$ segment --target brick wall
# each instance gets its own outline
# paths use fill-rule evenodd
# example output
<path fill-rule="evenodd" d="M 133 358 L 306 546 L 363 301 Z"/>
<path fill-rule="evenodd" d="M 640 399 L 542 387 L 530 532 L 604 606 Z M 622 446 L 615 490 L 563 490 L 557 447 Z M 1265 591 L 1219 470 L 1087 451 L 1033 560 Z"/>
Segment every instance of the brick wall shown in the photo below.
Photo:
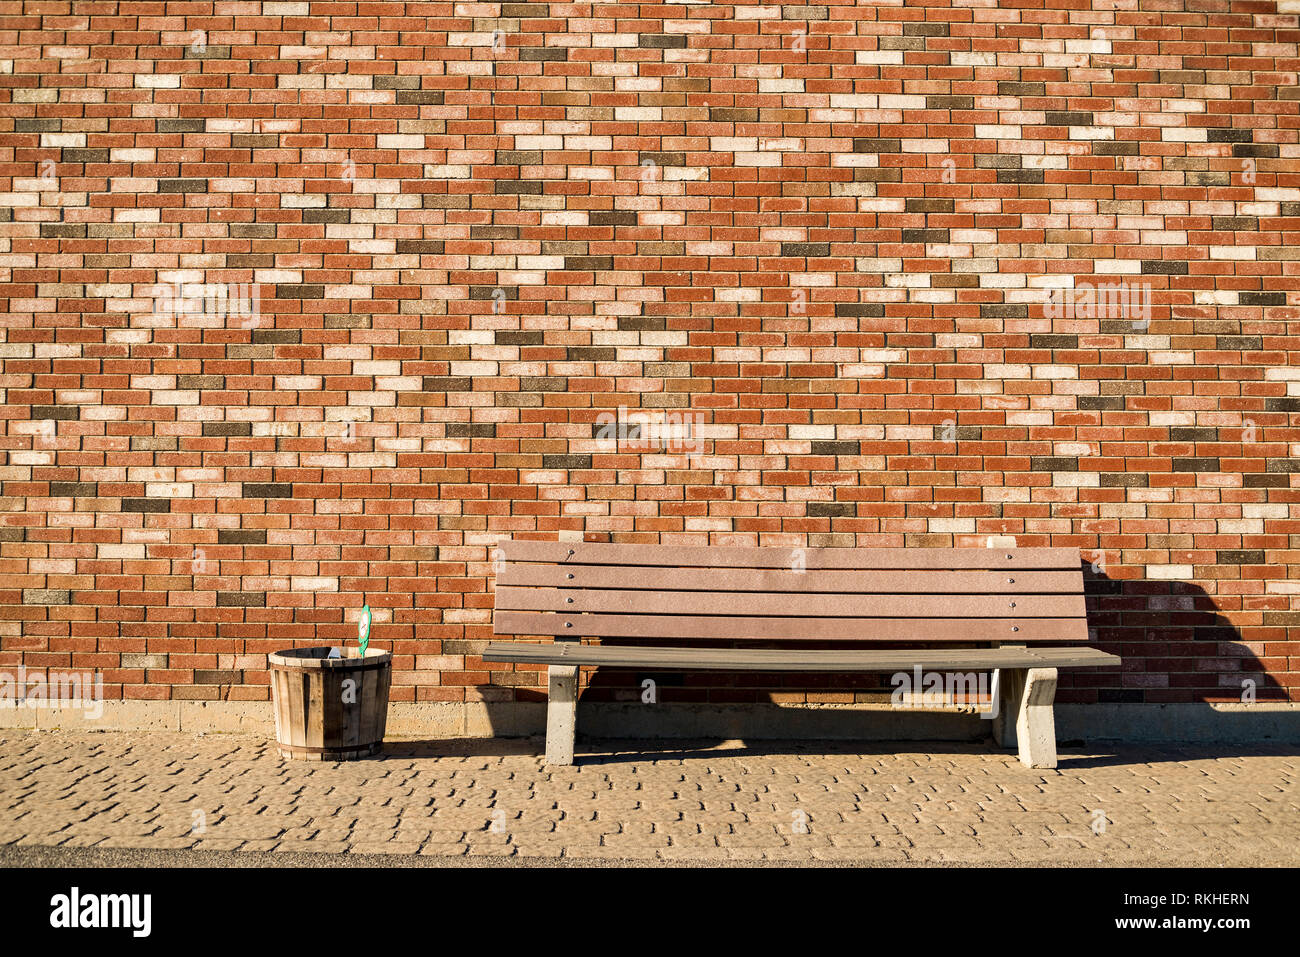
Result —
<path fill-rule="evenodd" d="M 1235 701 L 1251 676 L 1261 698 L 1293 699 L 1300 669 L 1296 371 L 1300 212 L 1297 16 L 1269 2 L 872 3 L 814 5 L 457 3 L 9 3 L 0 14 L 0 390 L 0 667 L 101 669 L 108 698 L 266 700 L 268 651 L 353 637 L 360 604 L 375 608 L 374 641 L 396 652 L 396 701 L 535 701 L 541 675 L 476 657 L 490 631 L 491 545 L 504 536 L 685 543 L 920 547 L 1001 544 L 1078 546 L 1089 561 L 1090 612 L 1100 646 L 1125 656 L 1124 670 L 1064 678 L 1065 702 Z M 709 676 L 664 689 L 667 700 L 847 701 L 876 680 Z M 646 440 L 664 414 L 678 417 L 662 448 Z"/>

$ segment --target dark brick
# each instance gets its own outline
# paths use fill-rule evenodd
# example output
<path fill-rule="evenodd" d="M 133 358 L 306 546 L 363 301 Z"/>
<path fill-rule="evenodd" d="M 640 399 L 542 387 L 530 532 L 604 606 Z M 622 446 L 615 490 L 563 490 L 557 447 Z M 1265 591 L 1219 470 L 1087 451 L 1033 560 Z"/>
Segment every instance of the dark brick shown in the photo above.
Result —
<path fill-rule="evenodd" d="M 781 243 L 781 257 L 816 257 L 829 256 L 831 252 L 831 243 L 800 242 Z"/>
<path fill-rule="evenodd" d="M 1253 139 L 1253 132 L 1248 129 L 1210 128 L 1207 132 L 1207 143 L 1250 143 Z"/>
<path fill-rule="evenodd" d="M 253 330 L 252 341 L 256 344 L 297 344 L 301 342 L 301 330 L 293 329 L 260 328 Z"/>
<path fill-rule="evenodd" d="M 836 317 L 877 318 L 884 316 L 884 305 L 880 303 L 835 303 L 835 313 Z"/>
<path fill-rule="evenodd" d="M 1219 429 L 1212 427 L 1172 427 L 1170 431 L 1170 440 L 1177 442 L 1215 442 L 1219 440 Z"/>
<path fill-rule="evenodd" d="M 1290 488 L 1290 480 L 1287 474 L 1246 473 L 1243 477 L 1243 488 Z"/>
<path fill-rule="evenodd" d="M 183 390 L 218 390 L 225 388 L 225 381 L 224 376 L 216 375 L 178 375 L 177 380 L 177 388 Z"/>
<path fill-rule="evenodd" d="M 1092 112 L 1082 111 L 1047 111 L 1045 115 L 1046 126 L 1094 126 L 1094 116 Z"/>
<path fill-rule="evenodd" d="M 519 60 L 525 62 L 564 61 L 568 58 L 566 48 L 558 47 L 532 47 L 519 47 Z"/>
<path fill-rule="evenodd" d="M 494 184 L 494 192 L 499 195 L 538 195 L 542 194 L 544 186 L 543 182 L 538 180 L 527 180 L 495 179 Z"/>
<path fill-rule="evenodd" d="M 1187 261 L 1180 259 L 1145 259 L 1140 263 L 1144 276 L 1187 276 Z"/>
<path fill-rule="evenodd" d="M 293 498 L 292 483 L 242 483 L 242 497 L 247 498 Z"/>
<path fill-rule="evenodd" d="M 254 134 L 231 134 L 231 147 L 237 149 L 271 149 L 278 148 L 280 144 L 279 136 L 274 133 L 258 133 Z"/>
<path fill-rule="evenodd" d="M 62 162 L 74 164 L 99 163 L 108 163 L 110 158 L 110 151 L 106 148 L 63 148 L 60 158 Z"/>
<path fill-rule="evenodd" d="M 996 174 L 997 183 L 1013 183 L 1036 184 L 1045 182 L 1045 174 L 1044 170 L 1028 169 L 1012 169 L 1008 170 L 998 170 Z"/>
<path fill-rule="evenodd" d="M 495 154 L 496 166 L 523 166 L 540 165 L 543 161 L 543 150 L 497 150 Z"/>
<path fill-rule="evenodd" d="M 594 226 L 637 226 L 638 217 L 636 211 L 627 211 L 615 210 L 611 211 L 592 212 L 589 216 L 589 225 Z"/>
<path fill-rule="evenodd" d="M 1239 550 L 1220 550 L 1216 552 L 1216 563 L 1226 565 L 1261 565 L 1265 563 L 1265 554 L 1263 549 L 1241 549 Z"/>
<path fill-rule="evenodd" d="M 1045 96 L 1045 82 L 1033 82 L 1011 81 L 998 81 L 998 96 Z"/>
<path fill-rule="evenodd" d="M 525 346 L 542 345 L 544 341 L 544 334 L 540 331 L 525 331 L 497 330 L 494 334 L 495 345 Z"/>
<path fill-rule="evenodd" d="M 264 529 L 219 529 L 217 545 L 259 545 L 266 544 L 268 532 Z"/>
<path fill-rule="evenodd" d="M 325 298 L 323 284 L 277 284 L 275 298 L 283 300 L 308 300 Z"/>
<path fill-rule="evenodd" d="M 759 112 L 757 108 L 709 107 L 709 121 L 716 123 L 747 123 L 758 122 Z"/>
<path fill-rule="evenodd" d="M 809 502 L 807 508 L 807 517 L 854 517 L 856 513 L 856 507 L 854 503 L 848 502 Z"/>
<path fill-rule="evenodd" d="M 1125 404 L 1123 396 L 1080 396 L 1077 401 L 1078 409 L 1086 411 L 1123 411 Z"/>
<path fill-rule="evenodd" d="M 666 319 L 661 316 L 617 316 L 617 328 L 622 331 L 662 331 L 666 329 Z"/>
<path fill-rule="evenodd" d="M 171 500 L 162 498 L 122 498 L 121 512 L 156 513 L 165 513 L 170 512 Z"/>
<path fill-rule="evenodd" d="M 1030 347 L 1037 349 L 1064 350 L 1078 348 L 1078 336 L 1062 334 L 1030 334 Z"/>
<path fill-rule="evenodd" d="M 615 361 L 617 357 L 617 350 L 613 347 L 574 346 L 565 348 L 565 355 L 566 361 L 581 362 L 590 362 Z"/>
<path fill-rule="evenodd" d="M 572 271 L 600 271 L 613 269 L 613 256 L 567 256 L 565 260 L 565 269 Z"/>
<path fill-rule="evenodd" d="M 429 392 L 473 392 L 473 381 L 470 377 L 430 376 L 424 376 L 422 380 L 422 391 Z"/>
<path fill-rule="evenodd" d="M 1238 351 L 1257 351 L 1263 349 L 1263 341 L 1261 336 L 1215 336 L 1215 349 Z"/>
<path fill-rule="evenodd" d="M 985 303 L 980 305 L 980 318 L 1028 318 L 1028 308 L 1026 304 L 1003 303 Z"/>
<path fill-rule="evenodd" d="M 900 138 L 879 138 L 855 137 L 852 141 L 853 152 L 870 154 L 887 153 L 900 153 L 902 150 Z"/>
<path fill-rule="evenodd" d="M 87 238 L 87 223 L 40 223 L 40 238 L 72 239 Z"/>
<path fill-rule="evenodd" d="M 251 592 L 217 591 L 217 607 L 265 607 L 265 601 L 266 597 L 264 592 Z"/>
<path fill-rule="evenodd" d="M 440 255 L 444 253 L 444 240 L 419 240 L 409 239 L 405 240 L 399 239 L 396 244 L 396 254 Z"/>
<path fill-rule="evenodd" d="M 1279 156 L 1279 146 L 1275 144 L 1233 144 L 1232 149 L 1232 156 L 1239 158 L 1273 158 Z"/>
<path fill-rule="evenodd" d="M 303 209 L 302 214 L 302 221 L 306 223 L 329 224 L 345 224 L 351 222 L 351 211 L 347 209 Z"/>
<path fill-rule="evenodd" d="M 517 239 L 519 234 L 518 227 L 508 226 L 470 226 L 470 240 L 510 240 Z"/>
<path fill-rule="evenodd" d="M 98 493 L 96 482 L 49 482 L 50 493 L 51 497 L 96 497 Z"/>
<path fill-rule="evenodd" d="M 659 166 L 681 167 L 685 165 L 685 152 L 641 151 L 638 155 L 638 163 L 643 164 L 649 161 Z"/>
<path fill-rule="evenodd" d="M 1281 306 L 1286 305 L 1286 294 L 1282 292 L 1241 292 L 1238 297 L 1240 306 Z"/>
<path fill-rule="evenodd" d="M 827 20 L 829 16 L 829 7 L 824 5 L 783 5 L 782 10 L 782 18 L 788 20 Z"/>
<path fill-rule="evenodd" d="M 937 198 L 907 198 L 905 202 L 905 212 L 912 213 L 950 213 L 954 211 L 954 200 Z"/>
<path fill-rule="evenodd" d="M 568 390 L 568 377 L 526 376 L 520 378 L 520 390 L 526 392 L 564 392 Z"/>
<path fill-rule="evenodd" d="M 1212 228 L 1217 231 L 1259 231 L 1259 218 L 1252 216 L 1212 216 Z"/>
<path fill-rule="evenodd" d="M 1148 488 L 1149 480 L 1148 475 L 1144 473 L 1100 473 L 1100 487 L 1105 488 Z"/>
<path fill-rule="evenodd" d="M 1214 457 L 1175 457 L 1172 462 L 1172 472 L 1191 472 L 1202 473 L 1217 472 L 1219 468 L 1219 459 Z"/>
<path fill-rule="evenodd" d="M 251 436 L 252 432 L 252 422 L 222 422 L 204 422 L 202 432 L 203 436 L 220 437 L 228 437 Z"/>
<path fill-rule="evenodd" d="M 1030 465 L 1031 471 L 1038 472 L 1078 472 L 1078 458 L 1061 456 L 1031 456 Z"/>
<path fill-rule="evenodd" d="M 480 285 L 480 286 L 469 286 L 470 300 L 490 300 L 498 297 L 493 294 L 499 292 L 504 293 L 505 300 L 518 300 L 518 286 L 498 286 Z"/>
<path fill-rule="evenodd" d="M 443 105 L 445 100 L 445 92 L 440 90 L 401 90 L 396 93 L 396 105 Z"/>
<path fill-rule="evenodd" d="M 445 428 L 446 437 L 455 438 L 493 438 L 496 434 L 496 425 L 492 423 L 448 423 Z"/>
<path fill-rule="evenodd" d="M 926 108 L 930 110 L 970 110 L 974 108 L 974 97 L 970 95 L 935 94 L 926 96 Z"/>
<path fill-rule="evenodd" d="M 1280 412 L 1300 412 L 1300 397 L 1267 397 L 1265 400 L 1265 411 Z"/>
<path fill-rule="evenodd" d="M 860 449 L 861 443 L 857 441 L 812 441 L 811 446 L 811 454 L 822 456 L 855 456 L 861 454 Z"/>
<path fill-rule="evenodd" d="M 183 59 L 214 60 L 231 59 L 231 48 L 227 45 L 220 45 L 208 44 L 197 49 L 193 43 L 186 43 L 183 48 Z"/>
<path fill-rule="evenodd" d="M 639 48 L 658 49 L 666 49 L 685 48 L 687 44 L 687 36 L 683 34 L 639 34 L 638 43 Z"/>
<path fill-rule="evenodd" d="M 208 180 L 200 178 L 173 178 L 169 179 L 159 179 L 158 184 L 158 192 L 166 194 L 173 193 L 206 193 L 208 189 Z"/>
<path fill-rule="evenodd" d="M 161 134 L 168 133 L 203 133 L 206 129 L 206 120 L 199 118 L 161 118 L 156 121 L 156 132 Z"/>
<path fill-rule="evenodd" d="M 230 685 L 243 683 L 243 672 L 238 670 L 219 670 L 195 669 L 193 680 L 195 685 Z"/>
<path fill-rule="evenodd" d="M 563 470 L 572 469 L 592 469 L 592 456 L 588 454 L 564 455 L 557 454 L 555 455 L 543 455 L 542 468 Z"/>

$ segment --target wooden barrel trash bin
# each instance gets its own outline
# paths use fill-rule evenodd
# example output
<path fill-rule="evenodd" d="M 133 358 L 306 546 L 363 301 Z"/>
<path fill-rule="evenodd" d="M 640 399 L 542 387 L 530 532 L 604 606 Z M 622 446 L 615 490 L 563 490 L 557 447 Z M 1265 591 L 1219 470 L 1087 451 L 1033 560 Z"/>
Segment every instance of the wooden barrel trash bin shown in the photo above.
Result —
<path fill-rule="evenodd" d="M 392 653 L 369 647 L 363 657 L 359 648 L 310 647 L 277 652 L 268 656 L 277 742 L 281 755 L 290 759 L 330 761 L 356 760 L 382 751 L 392 670 Z M 340 657 L 329 657 L 337 649 Z"/>

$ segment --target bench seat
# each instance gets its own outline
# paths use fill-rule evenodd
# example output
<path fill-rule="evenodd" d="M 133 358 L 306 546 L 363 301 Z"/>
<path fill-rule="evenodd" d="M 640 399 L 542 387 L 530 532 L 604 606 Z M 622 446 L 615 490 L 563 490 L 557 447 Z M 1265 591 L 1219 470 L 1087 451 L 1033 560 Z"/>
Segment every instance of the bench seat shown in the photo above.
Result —
<path fill-rule="evenodd" d="M 1088 637 L 1079 551 L 1061 548 L 912 548 L 906 549 L 677 547 L 659 545 L 507 541 L 495 549 L 494 633 L 551 638 L 549 642 L 490 642 L 483 661 L 548 666 L 547 764 L 573 763 L 579 667 L 590 666 L 634 669 L 849 673 L 990 671 L 994 738 L 1002 745 L 1016 747 L 1025 765 L 1050 769 L 1057 761 L 1053 713 L 1058 667 L 1115 667 L 1120 658 L 1082 644 Z M 709 647 L 719 640 L 746 647 Z M 860 647 L 887 643 L 909 647 Z M 827 650 L 812 644 L 844 644 Z"/>
<path fill-rule="evenodd" d="M 917 667 L 930 670 L 969 669 L 982 670 L 1114 665 L 1120 661 L 1116 656 L 1090 647 L 1042 648 L 979 648 L 940 650 L 799 650 L 636 647 L 555 643 L 490 642 L 483 656 L 485 661 L 542 664 L 685 670 L 828 672 L 890 672 Z"/>

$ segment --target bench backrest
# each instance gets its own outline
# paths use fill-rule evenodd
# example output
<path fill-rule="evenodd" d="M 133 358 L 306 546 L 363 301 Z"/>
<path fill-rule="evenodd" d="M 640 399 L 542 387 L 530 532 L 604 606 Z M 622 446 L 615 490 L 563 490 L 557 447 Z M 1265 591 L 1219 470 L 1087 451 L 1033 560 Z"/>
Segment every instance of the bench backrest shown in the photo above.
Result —
<path fill-rule="evenodd" d="M 1013 644 L 1088 640 L 1079 551 L 1065 548 L 756 548 L 519 541 L 501 542 L 495 554 L 496 578 L 494 627 L 497 634 L 603 638 L 757 640 L 982 642 Z"/>

